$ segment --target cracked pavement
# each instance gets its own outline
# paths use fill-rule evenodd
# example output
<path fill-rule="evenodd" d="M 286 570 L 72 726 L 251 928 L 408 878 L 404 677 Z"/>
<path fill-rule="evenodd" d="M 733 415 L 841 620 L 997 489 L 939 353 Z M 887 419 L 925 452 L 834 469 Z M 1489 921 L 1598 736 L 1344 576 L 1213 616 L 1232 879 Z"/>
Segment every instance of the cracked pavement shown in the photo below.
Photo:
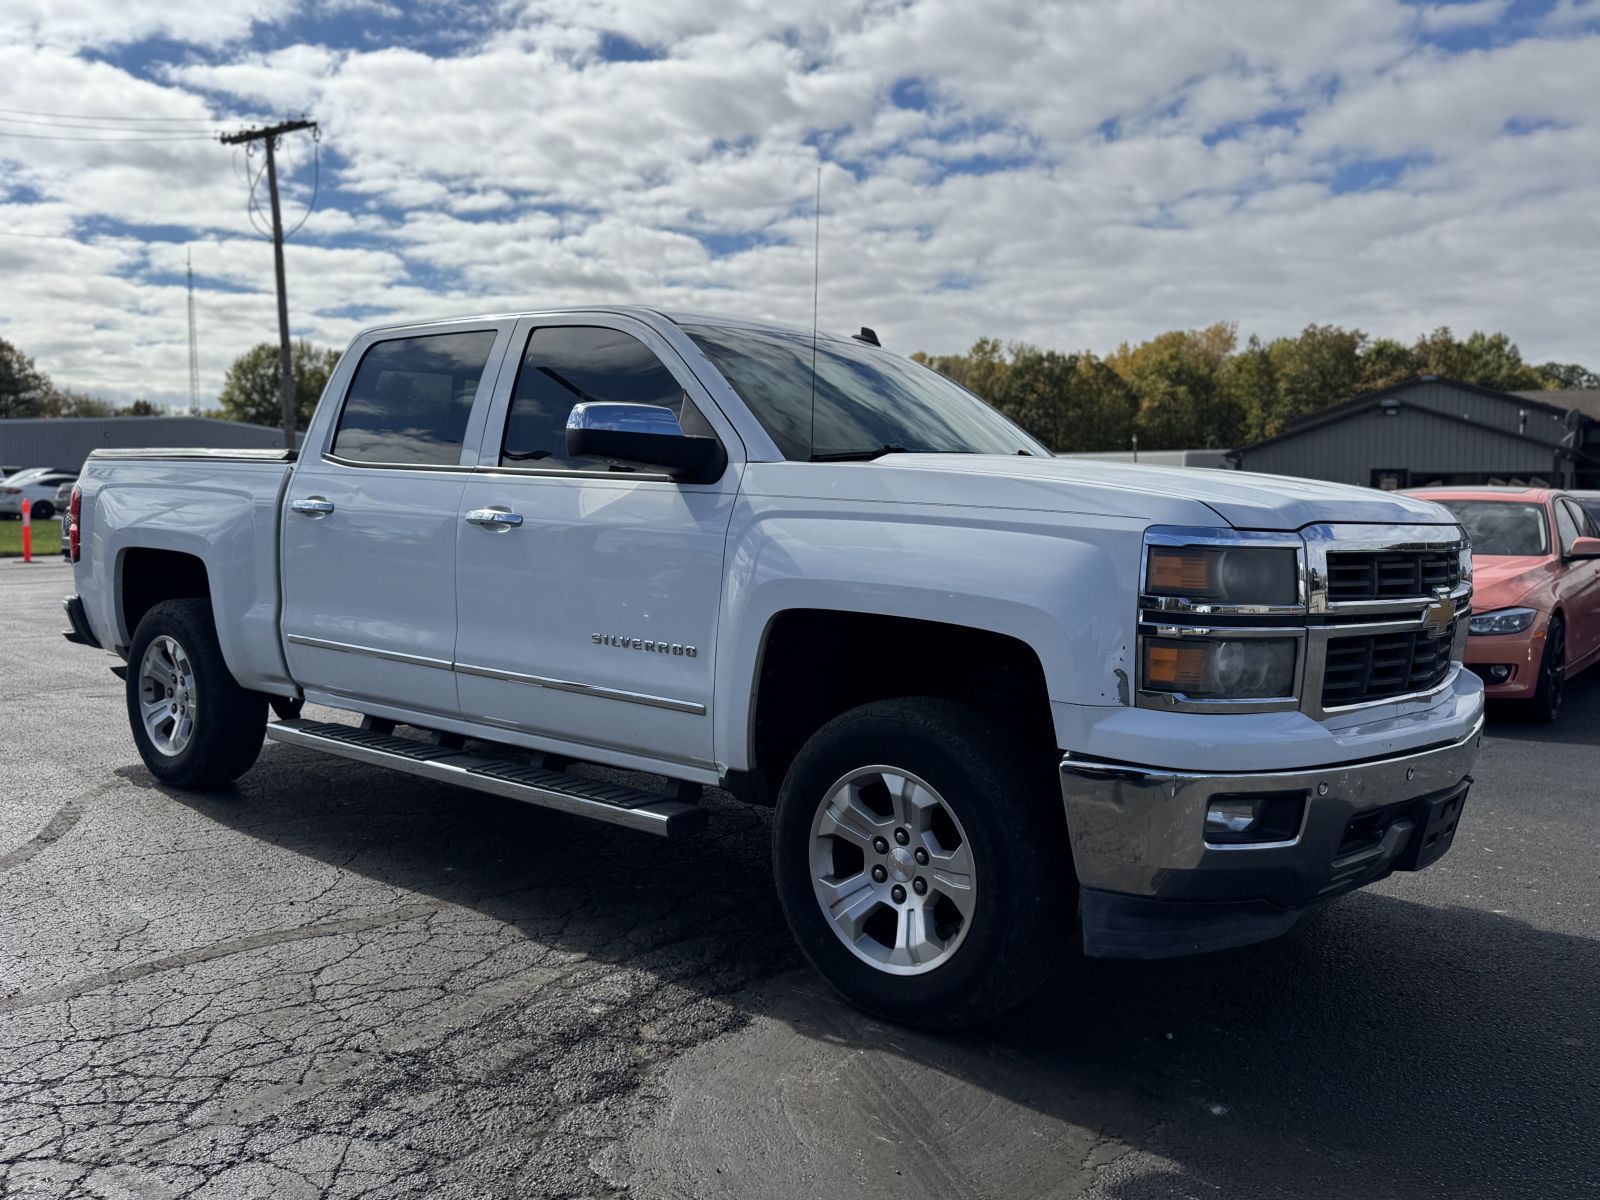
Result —
<path fill-rule="evenodd" d="M 848 1011 L 797 960 L 770 889 L 767 816 L 713 793 L 710 835 L 674 844 L 275 744 L 233 790 L 204 797 L 159 789 L 137 761 L 110 657 L 62 642 L 59 597 L 72 589 L 63 566 L 0 563 L 0 710 L 0 1179 L 0 1197 L 854 1197 L 1584 1197 L 1600 1194 L 1600 924 L 1594 856 L 1600 830 L 1600 680 L 1580 681 L 1556 730 L 1495 720 L 1454 850 L 1437 866 L 1340 901 L 1277 944 L 1178 963 L 1071 963 L 1033 1003 L 995 1026 L 953 1038 L 909 1033 Z"/>

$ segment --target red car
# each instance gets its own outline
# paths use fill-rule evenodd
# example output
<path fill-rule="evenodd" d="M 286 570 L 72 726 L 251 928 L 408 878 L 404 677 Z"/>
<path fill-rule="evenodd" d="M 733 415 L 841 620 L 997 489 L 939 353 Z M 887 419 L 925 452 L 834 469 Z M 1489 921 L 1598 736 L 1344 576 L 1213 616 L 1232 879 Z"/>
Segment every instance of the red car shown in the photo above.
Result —
<path fill-rule="evenodd" d="M 1406 494 L 1440 503 L 1453 512 L 1471 540 L 1474 589 L 1466 663 L 1485 680 L 1488 697 L 1528 702 L 1538 719 L 1553 720 L 1560 706 L 1566 678 L 1600 660 L 1600 525 L 1573 497 L 1559 490 L 1505 487 L 1420 489 Z"/>

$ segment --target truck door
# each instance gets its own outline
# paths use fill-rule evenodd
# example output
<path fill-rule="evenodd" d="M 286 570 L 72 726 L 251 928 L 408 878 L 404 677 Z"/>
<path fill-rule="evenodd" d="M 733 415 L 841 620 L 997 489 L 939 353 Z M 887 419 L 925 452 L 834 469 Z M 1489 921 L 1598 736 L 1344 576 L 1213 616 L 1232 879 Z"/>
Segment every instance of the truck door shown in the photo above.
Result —
<path fill-rule="evenodd" d="M 464 716 L 534 735 L 694 766 L 711 766 L 714 653 L 726 538 L 743 454 L 737 438 L 668 342 L 642 321 L 614 315 L 565 315 L 520 323 L 488 416 L 479 469 L 467 482 L 457 511 L 457 683 Z M 564 425 L 575 402 L 599 400 L 657 405 L 674 409 L 686 433 L 718 435 L 733 462 L 715 483 L 688 486 L 660 475 L 567 456 Z"/>
<path fill-rule="evenodd" d="M 288 488 L 282 523 L 283 627 L 286 657 L 292 677 L 306 690 L 416 711 L 455 715 L 457 697 L 452 665 L 456 627 L 454 562 L 458 503 L 476 458 L 478 443 L 469 426 L 480 427 L 494 377 L 484 378 L 510 335 L 511 321 L 502 324 L 452 325 L 376 339 L 346 356 L 358 360 L 339 405 L 333 387 L 312 425 Z"/>

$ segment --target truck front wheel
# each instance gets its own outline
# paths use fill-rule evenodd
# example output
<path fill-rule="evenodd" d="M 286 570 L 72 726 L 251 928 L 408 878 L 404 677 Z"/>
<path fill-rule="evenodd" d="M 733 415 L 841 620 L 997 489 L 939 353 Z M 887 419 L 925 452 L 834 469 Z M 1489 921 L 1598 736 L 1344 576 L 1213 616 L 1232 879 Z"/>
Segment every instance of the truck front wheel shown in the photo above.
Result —
<path fill-rule="evenodd" d="M 947 1028 L 980 1022 L 1011 1008 L 1036 990 L 1057 962 L 1068 932 L 1074 889 L 1060 806 L 1041 771 L 1002 728 L 979 711 L 945 700 L 918 698 L 872 703 L 847 712 L 825 725 L 802 747 L 779 793 L 774 826 L 774 856 L 778 895 L 792 932 L 810 963 L 854 1005 L 885 1019 L 926 1028 Z"/>
<path fill-rule="evenodd" d="M 208 600 L 180 599 L 155 604 L 140 620 L 130 646 L 125 692 L 130 723 L 142 760 L 160 782 L 179 788 L 204 789 L 232 781 L 252 766 L 262 746 L 266 715 L 265 697 L 242 688 L 231 675 L 221 653 Z"/>

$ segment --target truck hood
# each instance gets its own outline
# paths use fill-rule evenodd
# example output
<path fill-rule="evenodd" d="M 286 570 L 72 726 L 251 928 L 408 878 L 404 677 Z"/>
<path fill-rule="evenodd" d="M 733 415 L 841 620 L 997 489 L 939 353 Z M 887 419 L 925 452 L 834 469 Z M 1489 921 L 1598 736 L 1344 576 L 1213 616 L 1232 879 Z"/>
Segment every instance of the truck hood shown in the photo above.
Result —
<path fill-rule="evenodd" d="M 837 464 L 756 464 L 755 490 L 774 494 L 808 494 L 840 499 L 885 500 L 1141 516 L 1159 523 L 1205 522 L 1219 517 L 1233 528 L 1290 532 L 1313 523 L 1454 524 L 1454 518 L 1440 505 L 1393 493 L 1310 480 L 1215 469 L 1162 467 L 1056 458 L 953 454 L 890 454 L 869 462 Z"/>

